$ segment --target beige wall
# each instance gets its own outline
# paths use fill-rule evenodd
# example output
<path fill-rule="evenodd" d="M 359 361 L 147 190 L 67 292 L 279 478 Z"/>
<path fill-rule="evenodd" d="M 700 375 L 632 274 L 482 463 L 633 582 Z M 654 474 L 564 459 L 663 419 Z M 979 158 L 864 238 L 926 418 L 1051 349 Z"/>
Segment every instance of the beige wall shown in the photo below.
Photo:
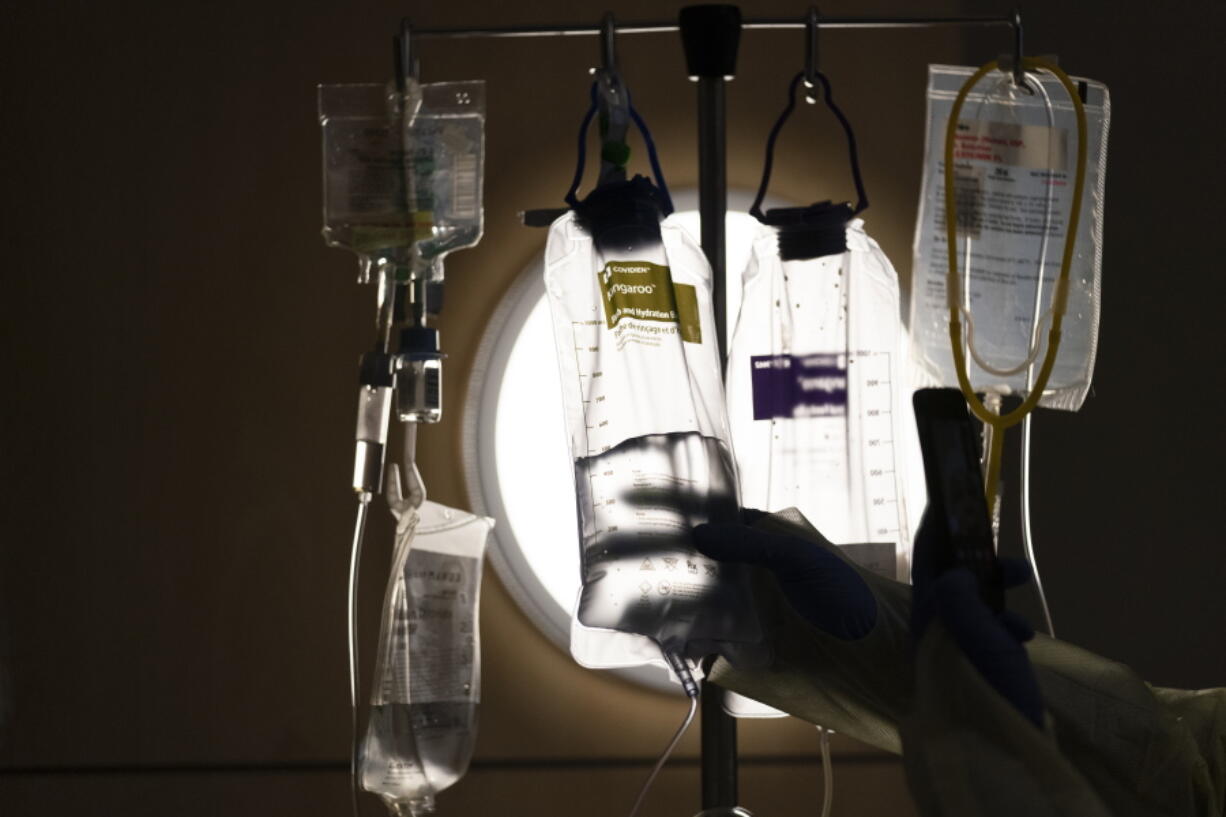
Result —
<path fill-rule="evenodd" d="M 603 7 L 553 1 L 512 4 L 372 3 L 317 11 L 285 4 L 131 4 L 122 8 L 31 4 L 1 33 L 5 83 L 3 294 L 3 518 L 0 552 L 0 802 L 3 813 L 335 814 L 346 808 L 345 574 L 353 503 L 348 491 L 357 354 L 370 343 L 373 293 L 353 285 L 353 260 L 321 243 L 315 82 L 376 80 L 389 74 L 390 34 L 404 12 L 426 27 L 596 19 Z M 1220 343 L 1210 299 L 1178 298 L 1158 277 L 1222 291 L 1209 207 L 1170 215 L 1170 196 L 1203 196 L 1211 129 L 1193 61 L 1217 48 L 1197 26 L 1105 15 L 1105 2 L 1078 12 L 1043 3 L 1029 42 L 1112 86 L 1117 104 L 1108 211 L 1107 300 L 1097 397 L 1082 414 L 1040 423 L 1038 531 L 1057 615 L 1077 640 L 1139 666 L 1158 681 L 1200 686 L 1226 677 L 1218 639 L 1226 619 L 1215 589 L 1224 570 L 1213 509 L 1223 478 L 1196 454 L 1222 450 L 1221 432 L 1208 423 L 1220 386 L 1206 384 L 1166 435 L 1129 436 L 1147 473 L 1118 453 L 1135 416 L 1169 417 L 1169 392 L 1187 382 L 1214 384 Z M 441 814 L 619 814 L 681 714 L 679 702 L 579 668 L 535 632 L 490 573 L 482 617 L 485 663 L 483 722 L 474 773 L 441 801 Z M 489 80 L 487 236 L 448 264 L 446 421 L 422 434 L 419 455 L 433 499 L 463 507 L 458 410 L 479 332 L 512 278 L 541 247 L 544 233 L 518 227 L 515 212 L 557 203 L 568 184 L 595 40 L 424 44 L 424 78 Z M 943 33 L 833 32 L 822 36 L 822 63 L 858 133 L 869 194 L 868 226 L 906 278 L 922 147 L 924 64 L 991 58 L 1008 42 Z M 674 35 L 623 39 L 623 70 L 675 187 L 695 185 L 694 102 Z M 738 79 L 729 87 L 729 184 L 756 187 L 765 135 L 803 53 L 797 33 L 747 34 Z M 761 815 L 812 814 L 819 794 L 813 730 L 792 720 L 742 725 L 744 803 Z M 775 192 L 798 201 L 852 195 L 834 120 L 797 118 L 781 144 Z M 836 741 L 837 803 L 864 815 L 909 813 L 898 764 L 842 739 Z M 696 733 L 688 738 L 645 814 L 697 811 Z M 370 530 L 362 613 L 365 655 L 371 655 L 391 529 L 380 512 Z M 1156 28 L 1178 47 L 1174 87 L 1150 79 L 1133 44 Z M 1149 341 L 1153 310 L 1169 314 L 1191 309 L 1169 351 Z M 912 4 L 885 1 L 824 5 L 828 13 L 916 13 Z M 623 19 L 670 17 L 674 6 L 619 2 Z M 1178 589 L 1159 581 L 1158 544 L 1184 572 Z M 801 14 L 803 6 L 765 1 L 745 7 L 750 16 Z M 955 12 L 954 0 L 931 0 L 924 12 Z"/>

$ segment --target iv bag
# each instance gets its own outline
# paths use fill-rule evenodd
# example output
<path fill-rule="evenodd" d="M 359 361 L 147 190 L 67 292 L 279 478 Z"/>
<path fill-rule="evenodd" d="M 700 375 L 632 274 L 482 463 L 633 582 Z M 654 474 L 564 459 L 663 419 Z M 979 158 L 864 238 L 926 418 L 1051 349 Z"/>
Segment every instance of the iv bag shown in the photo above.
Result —
<path fill-rule="evenodd" d="M 727 400 L 743 505 L 771 512 L 796 508 L 853 561 L 889 579 L 908 582 L 912 538 L 925 504 L 924 475 L 910 398 L 915 375 L 901 321 L 898 276 L 877 243 L 864 232 L 862 219 L 853 219 L 845 229 L 846 251 L 814 258 L 781 260 L 776 228 L 759 226 L 742 280 L 742 299 L 728 357 Z M 782 717 L 784 713 L 729 691 L 724 700 L 725 711 L 738 718 Z"/>
<path fill-rule="evenodd" d="M 863 220 L 855 219 L 847 225 L 845 252 L 800 260 L 780 260 L 775 228 L 760 226 L 743 279 L 743 297 L 728 356 L 727 397 L 743 505 L 772 513 L 794 506 L 853 561 L 890 579 L 908 582 L 912 536 L 925 502 L 923 472 L 910 400 L 913 372 L 901 319 L 897 274 L 877 243 L 863 231 Z"/>
<path fill-rule="evenodd" d="M 392 570 L 385 596 L 368 727 L 361 748 L 358 773 L 363 789 L 381 796 L 392 814 L 405 817 L 433 812 L 435 794 L 455 783 L 466 772 L 475 742 L 480 693 L 478 606 L 483 554 L 493 520 L 425 501 L 419 510 L 407 510 L 399 515 Z"/>
<path fill-rule="evenodd" d="M 419 269 L 429 269 L 430 280 L 442 280 L 441 258 L 451 251 L 476 245 L 483 230 L 482 192 L 484 149 L 485 87 L 483 81 L 420 84 L 410 79 L 404 93 L 384 84 L 319 85 L 319 115 L 323 133 L 323 235 L 328 245 L 348 249 L 360 256 L 365 281 L 373 258 L 399 258 Z"/>
<path fill-rule="evenodd" d="M 605 668 L 661 662 L 660 649 L 691 660 L 732 643 L 755 643 L 761 638 L 744 569 L 705 558 L 692 547 L 690 529 L 701 522 L 737 522 L 739 510 L 710 295 L 710 269 L 701 251 L 683 229 L 667 220 L 659 223 L 659 237 L 632 243 L 603 242 L 599 248 L 571 211 L 553 223 L 547 242 L 545 277 L 555 335 L 569 445 L 575 469 L 583 580 L 572 630 L 571 653 L 583 666 Z"/>
<path fill-rule="evenodd" d="M 1026 73 L 1026 91 L 1014 85 L 1011 73 L 991 72 L 968 93 L 957 124 L 954 169 L 958 226 L 957 255 L 969 380 L 975 392 L 1027 395 L 1047 352 L 1051 305 L 1066 240 L 1077 161 L 1078 130 L 1074 108 L 1062 84 L 1049 73 Z M 1076 78 L 1087 118 L 1087 157 L 1085 187 L 1072 262 L 1063 332 L 1051 377 L 1038 404 L 1046 407 L 1077 411 L 1090 388 L 1098 338 L 1106 147 L 1110 116 L 1110 95 L 1102 83 Z M 958 91 L 976 69 L 967 67 L 929 66 L 926 158 L 914 247 L 910 326 L 917 357 L 927 374 L 927 385 L 959 387 L 950 344 L 947 293 L 948 258 L 944 198 L 944 144 L 948 118 Z"/>

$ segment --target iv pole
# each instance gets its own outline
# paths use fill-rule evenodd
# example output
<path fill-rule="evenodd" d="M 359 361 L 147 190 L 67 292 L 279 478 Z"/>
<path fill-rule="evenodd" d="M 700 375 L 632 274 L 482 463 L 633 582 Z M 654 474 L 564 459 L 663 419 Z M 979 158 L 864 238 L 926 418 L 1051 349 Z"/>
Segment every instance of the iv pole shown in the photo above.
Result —
<path fill-rule="evenodd" d="M 697 83 L 701 244 L 713 272 L 713 303 L 721 362 L 726 370 L 727 352 L 725 221 L 727 212 L 725 86 L 734 77 L 737 48 L 742 30 L 811 30 L 811 17 L 743 20 L 738 7 L 731 5 L 699 5 L 682 8 L 678 22 L 633 22 L 614 25 L 617 34 L 681 32 L 690 79 Z M 734 815 L 738 799 L 737 774 L 736 720 L 723 710 L 723 689 L 703 680 L 701 697 L 701 780 L 702 808 L 714 815 Z M 946 17 L 899 17 L 821 16 L 821 29 L 922 29 L 944 27 L 1010 27 L 1014 36 L 1013 70 L 1016 80 L 1021 76 L 1022 21 L 1020 8 L 1007 15 L 977 15 Z M 609 14 L 603 24 L 547 25 L 507 27 L 415 29 L 412 36 L 421 39 L 521 38 L 590 36 L 607 36 L 613 22 Z M 549 213 L 525 213 L 525 224 L 544 227 L 565 210 Z M 610 46 L 605 42 L 606 63 Z"/>

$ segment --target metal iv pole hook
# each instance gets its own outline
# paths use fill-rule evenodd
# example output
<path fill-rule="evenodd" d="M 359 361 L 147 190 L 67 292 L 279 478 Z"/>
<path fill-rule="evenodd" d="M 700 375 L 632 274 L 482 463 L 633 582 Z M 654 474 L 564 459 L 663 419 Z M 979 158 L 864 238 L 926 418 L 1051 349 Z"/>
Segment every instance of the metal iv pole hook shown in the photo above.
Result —
<path fill-rule="evenodd" d="M 809 6 L 806 18 L 806 39 L 805 62 L 803 79 L 806 90 L 804 99 L 810 104 L 816 104 L 818 100 L 816 90 L 819 80 L 818 38 L 820 13 L 817 6 Z"/>
<path fill-rule="evenodd" d="M 601 147 L 601 168 L 598 181 L 598 186 L 613 182 L 624 181 L 630 152 L 626 142 L 627 134 L 631 119 L 629 95 L 617 68 L 616 47 L 616 22 L 613 13 L 609 12 L 604 17 L 601 28 L 601 67 L 591 70 L 596 81 Z"/>

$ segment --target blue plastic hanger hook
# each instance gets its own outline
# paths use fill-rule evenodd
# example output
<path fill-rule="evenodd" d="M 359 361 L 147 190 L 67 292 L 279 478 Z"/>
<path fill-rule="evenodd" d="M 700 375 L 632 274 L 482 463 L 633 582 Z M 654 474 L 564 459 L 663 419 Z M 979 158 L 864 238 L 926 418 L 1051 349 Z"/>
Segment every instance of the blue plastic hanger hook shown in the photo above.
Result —
<path fill-rule="evenodd" d="M 663 204 L 661 211 L 664 216 L 673 213 L 673 206 L 660 167 L 655 147 L 645 123 L 633 107 L 629 93 L 617 69 L 616 48 L 616 20 L 611 11 L 603 17 L 601 29 L 601 45 L 602 67 L 592 69 L 591 104 L 579 128 L 576 171 L 570 188 L 563 199 L 572 210 L 580 204 L 577 195 L 586 163 L 588 129 L 592 120 L 599 114 L 601 145 L 601 170 L 597 186 L 626 181 L 626 165 L 631 153 L 626 140 L 631 122 L 639 129 L 646 147 L 648 157 Z"/>

